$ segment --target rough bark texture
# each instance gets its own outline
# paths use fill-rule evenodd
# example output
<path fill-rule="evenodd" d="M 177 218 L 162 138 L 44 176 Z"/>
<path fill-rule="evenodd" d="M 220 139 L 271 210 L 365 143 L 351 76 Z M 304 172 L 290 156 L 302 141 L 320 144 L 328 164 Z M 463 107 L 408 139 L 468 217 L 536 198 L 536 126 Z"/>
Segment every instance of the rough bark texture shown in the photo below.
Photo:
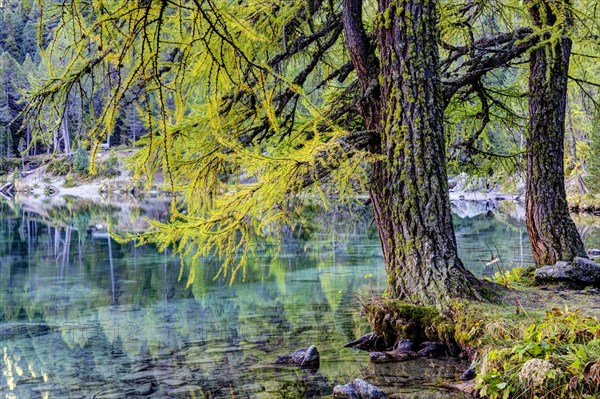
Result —
<path fill-rule="evenodd" d="M 435 0 L 379 0 L 378 48 L 380 53 L 379 80 L 381 87 L 376 91 L 380 97 L 376 99 L 378 118 L 374 119 L 367 108 L 365 121 L 369 130 L 377 131 L 382 160 L 375 165 L 372 173 L 371 196 L 375 219 L 382 245 L 388 277 L 388 294 L 415 304 L 432 305 L 442 309 L 454 298 L 478 298 L 475 286 L 478 280 L 465 269 L 457 254 L 457 247 L 452 222 L 447 180 L 443 126 L 443 105 L 440 79 L 438 75 L 437 20 Z M 366 65 L 369 59 L 361 55 L 360 41 L 352 38 L 364 36 L 359 30 L 346 32 L 347 44 L 361 81 L 373 77 L 368 73 L 361 74 L 359 64 Z M 356 6 L 360 1 L 345 0 L 346 19 L 349 11 L 358 16 Z M 371 87 L 372 83 L 362 82 L 363 89 Z M 352 24 L 345 22 L 345 30 L 352 29 Z"/>
<path fill-rule="evenodd" d="M 359 84 L 361 88 L 362 99 L 359 103 L 360 113 L 368 130 L 377 136 L 381 125 L 381 102 L 379 78 L 379 64 L 374 52 L 374 46 L 368 38 L 365 32 L 362 22 L 362 0 L 344 0 L 342 18 L 346 43 L 353 65 L 358 77 Z"/>
<path fill-rule="evenodd" d="M 560 260 L 572 260 L 575 256 L 587 257 L 583 244 L 575 225 L 569 215 L 564 182 L 564 159 L 565 113 L 567 97 L 567 85 L 569 62 L 572 42 L 570 38 L 564 36 L 531 52 L 529 86 L 529 122 L 527 142 L 526 205 L 526 222 L 535 261 L 538 265 L 555 263 Z M 535 25 L 542 28 L 553 27 L 558 30 L 556 12 L 568 12 L 557 8 L 557 3 L 538 2 L 530 7 L 530 14 Z M 571 18 L 567 15 L 566 22 Z"/>

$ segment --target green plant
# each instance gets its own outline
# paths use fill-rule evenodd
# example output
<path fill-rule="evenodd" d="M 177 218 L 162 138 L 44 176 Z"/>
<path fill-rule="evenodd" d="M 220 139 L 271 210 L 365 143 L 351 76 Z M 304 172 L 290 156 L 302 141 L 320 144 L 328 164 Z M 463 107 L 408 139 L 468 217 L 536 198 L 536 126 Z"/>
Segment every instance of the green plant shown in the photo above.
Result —
<path fill-rule="evenodd" d="M 579 310 L 572 311 L 555 308 L 548 312 L 542 321 L 530 325 L 524 331 L 522 341 L 512 346 L 493 349 L 486 354 L 482 360 L 481 371 L 475 383 L 481 396 L 493 399 L 524 398 L 543 398 L 548 399 L 571 398 L 595 398 L 600 392 L 600 324 L 596 318 L 583 316 Z"/>
<path fill-rule="evenodd" d="M 115 152 L 111 150 L 106 160 L 102 162 L 98 165 L 98 174 L 105 177 L 112 177 L 119 176 L 121 173 L 119 169 L 119 160 Z"/>
<path fill-rule="evenodd" d="M 74 169 L 77 173 L 82 174 L 87 174 L 88 169 L 89 165 L 89 157 L 87 152 L 80 144 L 75 153 L 73 164 Z"/>
<path fill-rule="evenodd" d="M 15 168 L 20 168 L 21 166 L 20 159 L 16 158 L 1 158 L 0 161 L 0 175 L 7 175 L 13 172 Z"/>
<path fill-rule="evenodd" d="M 593 128 L 590 135 L 590 153 L 586 165 L 588 174 L 585 178 L 585 182 L 593 194 L 600 193 L 600 128 L 598 128 L 600 121 L 600 112 L 595 114 Z"/>
<path fill-rule="evenodd" d="M 516 283 L 523 283 L 528 281 L 527 278 L 533 269 L 529 267 L 515 267 L 514 269 L 508 270 L 504 272 L 500 271 L 496 272 L 493 276 L 493 280 L 497 283 L 506 286 L 508 289 Z"/>
<path fill-rule="evenodd" d="M 50 174 L 54 176 L 64 176 L 68 174 L 71 170 L 71 165 L 69 161 L 65 158 L 54 158 L 48 163 L 46 171 Z"/>
<path fill-rule="evenodd" d="M 61 185 L 65 188 L 69 188 L 74 187 L 77 185 L 77 182 L 72 174 L 69 173 L 66 177 L 64 183 Z"/>

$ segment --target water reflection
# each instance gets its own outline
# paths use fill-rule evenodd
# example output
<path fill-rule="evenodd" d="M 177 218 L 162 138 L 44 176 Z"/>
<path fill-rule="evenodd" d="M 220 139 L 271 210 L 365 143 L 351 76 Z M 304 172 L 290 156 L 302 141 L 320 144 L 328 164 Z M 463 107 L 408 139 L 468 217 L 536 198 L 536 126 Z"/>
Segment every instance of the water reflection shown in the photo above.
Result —
<path fill-rule="evenodd" d="M 201 265 L 189 290 L 179 278 L 180 262 L 167 251 L 159 253 L 153 248 L 119 244 L 108 238 L 105 225 L 109 224 L 126 229 L 141 227 L 141 215 L 161 215 L 156 204 L 134 212 L 108 206 L 78 204 L 37 212 L 14 205 L 0 204 L 0 339 L 3 349 L 1 392 L 7 397 L 100 398 L 139 397 L 249 397 L 256 398 L 319 397 L 331 394 L 332 386 L 364 375 L 388 388 L 404 392 L 409 397 L 449 397 L 440 387 L 423 388 L 423 378 L 450 378 L 460 373 L 464 364 L 445 363 L 443 369 L 436 365 L 412 363 L 379 370 L 368 362 L 366 354 L 340 348 L 343 344 L 368 331 L 368 327 L 358 311 L 360 298 L 382 290 L 386 281 L 377 237 L 368 212 L 356 208 L 339 218 L 340 209 L 313 215 L 314 224 L 307 229 L 289 229 L 282 251 L 267 246 L 249 262 L 247 275 L 232 286 L 222 279 L 213 279 L 218 266 L 208 261 Z M 527 261 L 530 252 L 523 223 L 507 209 L 494 213 L 469 211 L 473 217 L 455 219 L 461 255 L 468 267 L 481 276 L 490 253 L 501 258 L 504 264 Z M 316 374 L 302 370 L 274 368 L 268 364 L 278 356 L 315 343 L 321 354 L 321 367 Z M 590 219 L 584 231 L 587 245 L 599 247 L 596 219 Z M 518 243 L 518 257 L 513 253 Z"/>
<path fill-rule="evenodd" d="M 534 262 L 525 224 L 525 211 L 523 205 L 512 201 L 497 201 L 487 200 L 482 202 L 466 201 L 459 201 L 453 202 L 453 211 L 460 210 L 462 214 L 473 215 L 469 217 L 458 217 L 455 212 L 454 221 L 460 256 L 466 266 L 478 276 L 490 276 L 499 270 L 508 270 L 516 266 L 525 265 L 530 265 Z M 600 219 L 595 215 L 573 215 L 574 220 L 583 239 L 586 248 L 600 248 Z"/>

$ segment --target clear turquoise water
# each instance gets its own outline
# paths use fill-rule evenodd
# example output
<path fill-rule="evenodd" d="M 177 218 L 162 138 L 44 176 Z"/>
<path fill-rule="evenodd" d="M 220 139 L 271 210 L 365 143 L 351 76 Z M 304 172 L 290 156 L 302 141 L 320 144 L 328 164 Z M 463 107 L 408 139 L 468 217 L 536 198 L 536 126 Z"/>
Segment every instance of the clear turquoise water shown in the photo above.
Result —
<path fill-rule="evenodd" d="M 384 289 L 385 275 L 377 237 L 366 212 L 317 217 L 312 234 L 303 240 L 290 240 L 277 255 L 268 245 L 250 261 L 245 279 L 240 278 L 234 285 L 213 277 L 218 265 L 204 263 L 191 287 L 179 280 L 180 261 L 167 252 L 159 253 L 153 248 L 119 244 L 109 239 L 103 227 L 109 219 L 114 225 L 136 225 L 141 215 L 161 216 L 157 209 L 143 211 L 95 206 L 69 206 L 38 213 L 2 204 L 0 208 L 0 337 L 3 353 L 0 393 L 7 398 L 153 398 L 176 397 L 269 398 L 319 397 L 330 395 L 334 385 L 362 377 L 407 398 L 445 398 L 453 396 L 439 385 L 457 377 L 466 365 L 456 361 L 421 361 L 390 365 L 369 365 L 368 354 L 342 348 L 343 344 L 369 331 L 359 312 L 360 301 Z M 464 262 L 478 275 L 494 271 L 484 267 L 490 255 L 500 256 L 503 268 L 529 260 L 530 253 L 523 223 L 510 217 L 511 209 L 467 218 L 455 218 L 458 240 Z M 321 367 L 316 373 L 295 369 L 277 369 L 270 365 L 277 357 L 313 343 L 321 352 Z M 586 221 L 585 239 L 589 247 L 600 247 L 596 221 Z"/>

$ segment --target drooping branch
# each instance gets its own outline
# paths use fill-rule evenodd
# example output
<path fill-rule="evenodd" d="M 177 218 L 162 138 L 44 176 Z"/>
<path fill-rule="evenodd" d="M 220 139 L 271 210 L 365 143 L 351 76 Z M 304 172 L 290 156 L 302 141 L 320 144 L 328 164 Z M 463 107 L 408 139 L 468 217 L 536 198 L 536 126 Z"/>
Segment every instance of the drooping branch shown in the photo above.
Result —
<path fill-rule="evenodd" d="M 336 145 L 327 150 L 318 153 L 315 157 L 315 167 L 313 171 L 304 175 L 301 179 L 301 188 L 309 187 L 313 184 L 321 181 L 337 169 L 342 163 L 351 158 L 358 152 L 366 149 L 372 144 L 373 132 L 365 131 L 351 132 L 344 136 L 335 140 Z"/>

